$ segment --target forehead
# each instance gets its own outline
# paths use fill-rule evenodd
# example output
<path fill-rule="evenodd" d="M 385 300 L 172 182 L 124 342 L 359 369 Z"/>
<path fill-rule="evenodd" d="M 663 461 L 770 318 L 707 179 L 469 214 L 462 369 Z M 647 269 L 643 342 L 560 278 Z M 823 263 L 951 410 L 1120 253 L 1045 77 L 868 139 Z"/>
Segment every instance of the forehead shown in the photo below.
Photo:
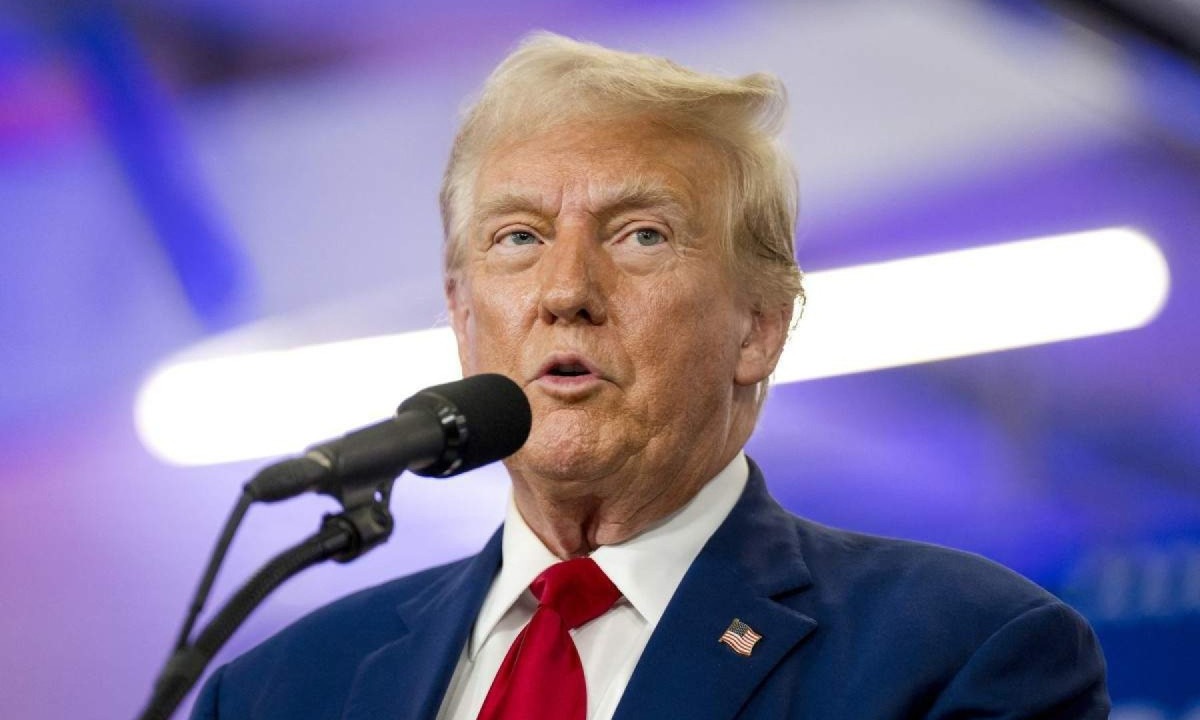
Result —
<path fill-rule="evenodd" d="M 654 122 L 634 120 L 616 121 L 568 121 L 545 131 L 497 145 L 485 154 L 476 177 L 473 214 L 478 217 L 511 209 L 525 209 L 558 213 L 564 205 L 584 204 L 594 212 L 622 205 L 674 205 L 697 221 L 708 220 L 706 209 L 713 208 L 713 193 L 720 191 L 722 174 L 719 154 L 712 144 L 691 134 L 679 133 Z"/>

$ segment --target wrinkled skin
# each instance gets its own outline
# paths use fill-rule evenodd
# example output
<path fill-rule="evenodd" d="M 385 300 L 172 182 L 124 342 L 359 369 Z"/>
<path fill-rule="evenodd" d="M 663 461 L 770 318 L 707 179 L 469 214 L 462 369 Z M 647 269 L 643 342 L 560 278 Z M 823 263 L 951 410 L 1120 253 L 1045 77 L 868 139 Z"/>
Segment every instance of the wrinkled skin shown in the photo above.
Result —
<path fill-rule="evenodd" d="M 782 349 L 792 306 L 756 310 L 737 286 L 717 245 L 724 191 L 719 157 L 709 145 L 641 119 L 622 122 L 573 122 L 491 150 L 477 175 L 463 264 L 447 276 L 447 296 L 464 373 L 500 372 L 519 382 L 530 399 L 534 420 L 529 442 L 507 462 L 519 512 L 552 552 L 566 559 L 631 537 L 681 507 L 738 452 L 754 427 L 755 385 L 772 371 Z"/>

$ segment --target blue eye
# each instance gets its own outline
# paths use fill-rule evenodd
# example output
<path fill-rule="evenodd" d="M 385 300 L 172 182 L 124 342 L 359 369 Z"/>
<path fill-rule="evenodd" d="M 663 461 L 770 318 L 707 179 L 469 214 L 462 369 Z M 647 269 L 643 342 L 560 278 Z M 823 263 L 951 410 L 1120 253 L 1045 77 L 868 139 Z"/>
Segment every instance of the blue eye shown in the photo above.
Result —
<path fill-rule="evenodd" d="M 642 228 L 634 231 L 633 236 L 635 240 L 640 246 L 649 247 L 657 245 L 667 241 L 663 234 L 651 228 Z"/>
<path fill-rule="evenodd" d="M 530 232 L 526 231 L 513 231 L 502 237 L 501 242 L 508 242 L 513 245 L 519 246 L 536 244 L 538 241 L 537 237 Z"/>

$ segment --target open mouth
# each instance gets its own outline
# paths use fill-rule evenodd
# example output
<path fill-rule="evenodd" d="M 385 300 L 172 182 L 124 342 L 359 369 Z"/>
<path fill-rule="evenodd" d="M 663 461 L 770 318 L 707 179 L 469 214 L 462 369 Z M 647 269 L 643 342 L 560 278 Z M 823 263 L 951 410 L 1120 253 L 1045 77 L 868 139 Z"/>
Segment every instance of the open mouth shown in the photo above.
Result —
<path fill-rule="evenodd" d="M 590 374 L 590 371 L 582 365 L 577 363 L 567 363 L 565 364 L 557 364 L 551 367 L 546 374 L 553 376 L 564 377 L 575 377 Z"/>
<path fill-rule="evenodd" d="M 577 390 L 587 387 L 592 387 L 594 381 L 603 379 L 603 375 L 585 356 L 572 352 L 558 352 L 548 358 L 541 368 L 539 377 L 543 379 L 551 386 L 563 389 Z"/>

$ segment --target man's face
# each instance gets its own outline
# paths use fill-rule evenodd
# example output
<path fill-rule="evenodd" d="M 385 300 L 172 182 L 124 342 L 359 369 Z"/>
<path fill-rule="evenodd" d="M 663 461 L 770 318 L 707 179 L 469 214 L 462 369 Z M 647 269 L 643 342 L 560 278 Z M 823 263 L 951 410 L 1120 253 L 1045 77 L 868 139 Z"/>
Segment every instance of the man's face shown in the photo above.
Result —
<path fill-rule="evenodd" d="M 577 483 L 651 469 L 685 469 L 725 450 L 734 421 L 735 397 L 744 397 L 770 370 L 743 345 L 756 319 L 734 283 L 717 243 L 725 194 L 716 154 L 708 145 L 647 122 L 569 124 L 489 152 L 476 176 L 474 212 L 468 223 L 463 265 L 447 290 L 464 373 L 500 372 L 519 382 L 531 401 L 534 420 L 529 442 L 508 463 L 513 475 Z"/>

